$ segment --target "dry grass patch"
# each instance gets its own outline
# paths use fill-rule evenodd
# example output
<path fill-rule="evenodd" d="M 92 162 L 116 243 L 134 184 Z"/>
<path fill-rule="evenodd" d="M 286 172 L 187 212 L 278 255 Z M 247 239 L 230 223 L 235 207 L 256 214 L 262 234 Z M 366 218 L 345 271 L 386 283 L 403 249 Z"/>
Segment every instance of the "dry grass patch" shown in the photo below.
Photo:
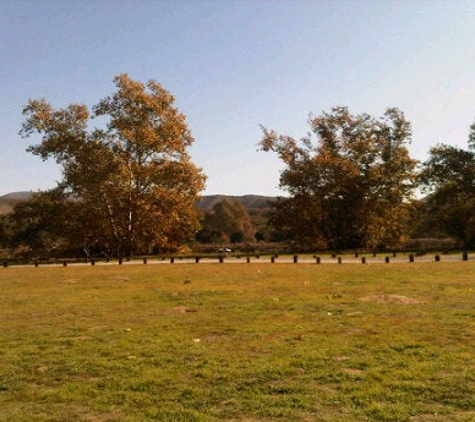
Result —
<path fill-rule="evenodd" d="M 390 303 L 405 305 L 409 305 L 425 303 L 422 301 L 405 296 L 392 294 L 381 294 L 379 295 L 373 295 L 367 296 L 360 298 L 361 301 L 366 302 Z"/>

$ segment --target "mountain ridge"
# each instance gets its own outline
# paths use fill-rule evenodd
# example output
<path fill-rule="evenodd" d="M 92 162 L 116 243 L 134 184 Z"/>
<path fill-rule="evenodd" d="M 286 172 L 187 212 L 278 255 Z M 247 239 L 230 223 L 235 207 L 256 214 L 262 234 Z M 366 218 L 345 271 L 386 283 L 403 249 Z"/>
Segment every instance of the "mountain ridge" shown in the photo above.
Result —
<path fill-rule="evenodd" d="M 196 201 L 196 206 L 198 210 L 203 211 L 211 210 L 216 204 L 225 199 L 228 199 L 239 202 L 244 205 L 249 209 L 264 209 L 269 208 L 271 203 L 277 199 L 277 196 L 269 196 L 253 194 L 236 195 L 216 194 L 210 195 L 203 195 Z M 28 200 L 35 192 L 33 191 L 19 191 L 17 192 L 11 192 L 0 196 L 0 214 L 4 214 L 10 212 L 17 203 Z"/>
<path fill-rule="evenodd" d="M 34 192 L 32 191 L 19 191 L 15 192 L 11 192 L 0 196 L 0 200 L 25 200 L 29 199 Z"/>

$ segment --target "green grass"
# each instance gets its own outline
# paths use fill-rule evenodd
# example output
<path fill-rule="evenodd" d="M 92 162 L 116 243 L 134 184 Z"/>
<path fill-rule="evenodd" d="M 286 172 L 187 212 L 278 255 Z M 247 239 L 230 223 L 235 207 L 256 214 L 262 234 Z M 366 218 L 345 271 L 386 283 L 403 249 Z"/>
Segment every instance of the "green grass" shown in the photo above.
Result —
<path fill-rule="evenodd" d="M 475 421 L 475 267 L 473 261 L 472 262 L 358 265 L 267 264 L 233 265 L 207 264 L 16 268 L 0 269 L 0 421 L 299 421 L 391 421 L 428 422 Z"/>

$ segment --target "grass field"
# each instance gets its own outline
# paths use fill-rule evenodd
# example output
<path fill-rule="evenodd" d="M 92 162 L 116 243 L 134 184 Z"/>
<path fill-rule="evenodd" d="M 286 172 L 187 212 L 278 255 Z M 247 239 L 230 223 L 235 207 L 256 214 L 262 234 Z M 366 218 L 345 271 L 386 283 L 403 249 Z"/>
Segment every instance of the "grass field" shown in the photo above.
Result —
<path fill-rule="evenodd" d="M 355 265 L 267 264 L 235 265 L 206 264 L 32 268 L 0 268 L 0 421 L 271 421 L 397 421 L 426 422 L 475 421 L 475 262 L 445 262 L 433 263 Z"/>

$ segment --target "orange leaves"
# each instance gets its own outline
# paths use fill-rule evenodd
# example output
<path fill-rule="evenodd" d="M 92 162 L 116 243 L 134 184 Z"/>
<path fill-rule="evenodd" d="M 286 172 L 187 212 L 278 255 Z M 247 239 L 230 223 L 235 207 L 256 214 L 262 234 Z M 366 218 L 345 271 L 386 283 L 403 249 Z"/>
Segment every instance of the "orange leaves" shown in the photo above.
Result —
<path fill-rule="evenodd" d="M 27 137 L 35 133 L 42 135 L 41 143 L 30 147 L 30 151 L 45 158 L 53 158 L 63 166 L 63 187 L 82 200 L 81 205 L 90 218 L 95 221 L 98 234 L 95 238 L 108 238 L 102 248 L 128 254 L 157 247 L 176 246 L 189 237 L 197 227 L 198 221 L 194 205 L 197 196 L 204 186 L 205 177 L 200 170 L 191 163 L 187 150 L 193 140 L 184 115 L 173 105 L 174 97 L 155 81 L 149 81 L 145 84 L 131 79 L 125 73 L 114 78 L 116 92 L 98 102 L 93 109 L 93 117 L 103 117 L 107 126 L 101 130 L 88 130 L 89 112 L 84 105 L 72 104 L 56 111 L 44 100 L 30 101 L 23 112 L 27 118 L 23 125 L 22 135 Z"/>

